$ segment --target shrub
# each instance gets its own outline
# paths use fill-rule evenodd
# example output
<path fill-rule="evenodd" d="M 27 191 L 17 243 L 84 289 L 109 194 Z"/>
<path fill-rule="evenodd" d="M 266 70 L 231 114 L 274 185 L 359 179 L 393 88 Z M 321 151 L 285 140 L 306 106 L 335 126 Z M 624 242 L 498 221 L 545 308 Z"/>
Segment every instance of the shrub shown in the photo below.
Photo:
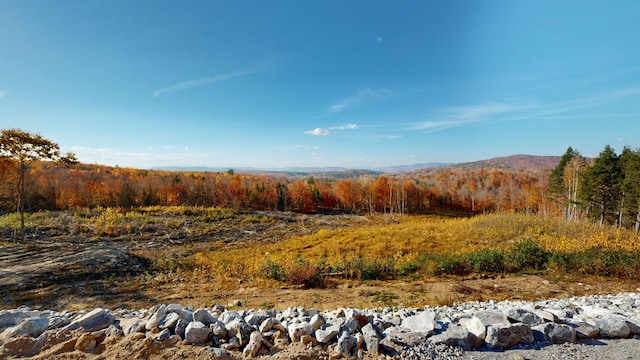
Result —
<path fill-rule="evenodd" d="M 507 265 L 510 271 L 517 272 L 527 270 L 539 270 L 544 268 L 548 261 L 549 253 L 538 243 L 532 240 L 524 240 L 516 242 L 507 253 Z"/>
<path fill-rule="evenodd" d="M 267 257 L 266 257 L 260 269 L 261 276 L 264 278 L 269 279 L 280 281 L 284 280 L 285 276 L 284 270 L 282 269 L 281 265 L 277 264 Z"/>
<path fill-rule="evenodd" d="M 499 250 L 488 249 L 475 252 L 468 254 L 467 258 L 472 267 L 474 271 L 479 272 L 489 272 L 496 273 L 503 272 L 505 268 L 503 251 Z"/>
<path fill-rule="evenodd" d="M 435 258 L 436 266 L 434 270 L 435 275 L 441 275 L 443 274 L 460 276 L 469 274 L 471 271 L 471 267 L 469 263 L 462 256 L 456 255 L 443 255 Z"/>
<path fill-rule="evenodd" d="M 321 286 L 323 282 L 321 276 L 319 266 L 303 263 L 297 263 L 289 272 L 287 275 L 287 280 L 290 284 L 297 285 L 303 285 L 306 287 L 317 287 Z"/>

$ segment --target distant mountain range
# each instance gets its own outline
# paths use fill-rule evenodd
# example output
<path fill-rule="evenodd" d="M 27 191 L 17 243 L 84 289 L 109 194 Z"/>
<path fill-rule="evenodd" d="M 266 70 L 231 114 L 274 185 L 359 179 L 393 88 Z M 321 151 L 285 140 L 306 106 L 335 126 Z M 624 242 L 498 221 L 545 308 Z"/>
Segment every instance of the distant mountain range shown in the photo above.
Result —
<path fill-rule="evenodd" d="M 372 175 L 408 173 L 414 174 L 461 169 L 490 168 L 509 169 L 517 170 L 521 169 L 538 170 L 553 169 L 559 162 L 562 156 L 542 156 L 517 154 L 511 156 L 461 163 L 423 163 L 383 167 L 368 169 L 352 169 L 340 167 L 300 167 L 266 168 L 262 169 L 247 167 L 230 168 L 208 167 L 164 167 L 154 168 L 154 170 L 178 171 L 213 172 L 227 172 L 231 170 L 238 173 L 291 177 L 306 177 L 310 176 L 325 177 L 336 179 L 357 177 L 363 175 Z"/>

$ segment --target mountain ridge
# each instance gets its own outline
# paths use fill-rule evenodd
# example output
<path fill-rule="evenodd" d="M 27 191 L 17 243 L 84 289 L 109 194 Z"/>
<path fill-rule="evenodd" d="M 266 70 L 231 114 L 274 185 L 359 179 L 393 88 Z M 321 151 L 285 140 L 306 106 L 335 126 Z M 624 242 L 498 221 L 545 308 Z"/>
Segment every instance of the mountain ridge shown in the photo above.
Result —
<path fill-rule="evenodd" d="M 343 177 L 367 175 L 396 174 L 417 174 L 461 169 L 488 168 L 494 168 L 516 170 L 548 170 L 554 168 L 560 162 L 561 156 L 550 156 L 519 154 L 460 163 L 447 163 L 433 162 L 360 169 L 356 168 L 336 167 L 307 167 L 301 166 L 274 168 L 238 167 L 155 167 L 150 170 L 176 171 L 217 172 L 234 172 L 250 174 L 279 175 L 290 177 L 315 176 L 331 175 L 331 177 Z"/>

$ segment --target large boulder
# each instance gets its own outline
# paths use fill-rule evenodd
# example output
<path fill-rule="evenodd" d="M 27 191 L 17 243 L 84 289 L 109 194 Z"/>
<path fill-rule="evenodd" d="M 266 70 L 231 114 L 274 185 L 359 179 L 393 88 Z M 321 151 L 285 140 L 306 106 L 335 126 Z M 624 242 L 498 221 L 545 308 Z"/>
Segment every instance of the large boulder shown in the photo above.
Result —
<path fill-rule="evenodd" d="M 520 344 L 528 344 L 533 343 L 535 339 L 532 330 L 528 325 L 521 323 L 514 323 L 516 324 L 488 326 L 487 331 L 485 342 L 490 348 L 497 349 L 509 348 Z"/>
<path fill-rule="evenodd" d="M 417 332 L 425 334 L 427 336 L 431 335 L 434 331 L 436 325 L 435 318 L 436 316 L 434 311 L 422 311 L 415 315 L 404 318 L 401 324 L 401 327 L 408 330 L 412 332 Z"/>
<path fill-rule="evenodd" d="M 188 324 L 185 330 L 185 341 L 194 344 L 202 344 L 206 343 L 210 334 L 210 330 L 209 327 L 200 322 L 194 321 Z"/>
<path fill-rule="evenodd" d="M 540 324 L 532 327 L 535 339 L 539 341 L 549 341 L 555 344 L 564 343 L 576 343 L 576 332 L 574 328 L 569 325 L 552 323 L 547 322 L 547 323 Z"/>
<path fill-rule="evenodd" d="M 444 344 L 450 346 L 455 346 L 466 349 L 470 347 L 468 341 L 469 333 L 467 329 L 463 326 L 458 324 L 452 323 L 447 323 L 445 329 L 441 332 L 437 334 L 430 337 L 429 339 L 432 343 L 437 344 Z"/>
<path fill-rule="evenodd" d="M 243 352 L 243 356 L 252 358 L 256 357 L 261 348 L 263 338 L 260 332 L 256 331 L 251 333 L 249 341 Z"/>
<path fill-rule="evenodd" d="M 468 336 L 467 340 L 468 344 L 471 348 L 478 348 L 482 346 L 486 337 L 486 327 L 479 318 L 474 316 L 470 318 L 463 318 L 459 320 L 459 324 L 465 327 L 468 332 Z"/>
<path fill-rule="evenodd" d="M 96 308 L 78 319 L 73 321 L 63 329 L 70 330 L 74 330 L 79 328 L 83 328 L 86 331 L 90 332 L 100 330 L 106 328 L 110 325 L 115 321 L 115 316 L 106 310 L 101 308 Z"/>

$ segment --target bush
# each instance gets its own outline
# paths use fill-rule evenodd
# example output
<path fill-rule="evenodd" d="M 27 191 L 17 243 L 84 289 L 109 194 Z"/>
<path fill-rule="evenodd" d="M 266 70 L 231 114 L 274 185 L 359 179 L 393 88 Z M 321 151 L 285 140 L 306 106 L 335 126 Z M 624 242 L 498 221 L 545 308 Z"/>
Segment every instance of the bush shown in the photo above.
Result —
<path fill-rule="evenodd" d="M 455 255 L 443 256 L 435 257 L 436 265 L 434 271 L 436 275 L 440 275 L 444 274 L 462 276 L 471 273 L 472 268 L 466 259 L 461 256 Z"/>
<path fill-rule="evenodd" d="M 544 268 L 548 262 L 549 253 L 538 243 L 532 240 L 525 240 L 516 242 L 507 253 L 507 264 L 508 270 L 515 272 L 527 270 L 539 270 Z"/>
<path fill-rule="evenodd" d="M 303 263 L 298 263 L 291 269 L 287 275 L 287 280 L 290 284 L 297 285 L 303 285 L 306 287 L 317 287 L 321 286 L 323 282 L 321 276 L 319 266 Z"/>
<path fill-rule="evenodd" d="M 280 265 L 274 262 L 267 257 L 266 256 L 264 262 L 261 268 L 261 275 L 263 278 L 276 280 L 280 281 L 284 280 L 285 276 L 284 271 Z"/>
<path fill-rule="evenodd" d="M 504 256 L 502 250 L 480 250 L 482 251 L 475 252 L 468 254 L 467 258 L 472 267 L 474 271 L 479 272 L 486 272 L 497 273 L 505 271 Z"/>

